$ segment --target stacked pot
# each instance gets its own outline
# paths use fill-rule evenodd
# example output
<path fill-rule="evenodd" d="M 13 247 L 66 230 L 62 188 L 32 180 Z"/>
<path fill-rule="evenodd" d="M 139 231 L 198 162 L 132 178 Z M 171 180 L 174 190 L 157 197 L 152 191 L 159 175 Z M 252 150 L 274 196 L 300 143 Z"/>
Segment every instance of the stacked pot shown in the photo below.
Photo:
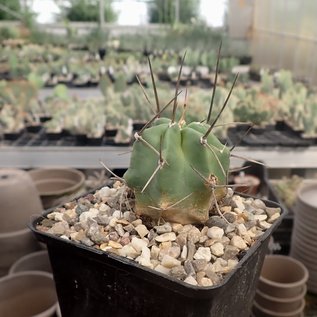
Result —
<path fill-rule="evenodd" d="M 308 271 L 301 262 L 291 257 L 282 255 L 269 255 L 265 257 L 254 301 L 253 311 L 254 317 L 299 317 L 304 316 L 303 314 L 305 306 L 306 283 L 308 279 Z"/>
<path fill-rule="evenodd" d="M 42 212 L 42 205 L 37 191 L 30 176 L 24 170 L 8 169 L 0 169 L 0 276 L 5 275 L 12 263 L 25 254 L 32 252 L 40 248 L 33 236 L 27 225 L 30 221 L 31 217 Z"/>
<path fill-rule="evenodd" d="M 291 255 L 302 262 L 307 268 L 309 272 L 309 279 L 307 283 L 308 290 L 313 293 L 317 293 L 317 241 L 316 237 L 317 219 L 317 181 L 307 182 L 306 180 L 297 193 L 297 202 L 294 211 L 295 215 L 292 235 L 291 248 Z"/>

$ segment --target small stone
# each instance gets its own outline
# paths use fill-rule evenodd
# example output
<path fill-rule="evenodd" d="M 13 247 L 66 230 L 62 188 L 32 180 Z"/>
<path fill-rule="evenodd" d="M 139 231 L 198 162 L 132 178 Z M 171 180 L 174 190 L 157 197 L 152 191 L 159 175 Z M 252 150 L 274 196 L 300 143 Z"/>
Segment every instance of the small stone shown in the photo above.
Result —
<path fill-rule="evenodd" d="M 188 250 L 186 245 L 184 245 L 182 249 L 182 250 L 181 254 L 180 259 L 183 261 L 187 259 L 187 256 Z"/>
<path fill-rule="evenodd" d="M 261 221 L 262 221 L 266 220 L 268 216 L 265 214 L 262 215 L 262 214 L 258 215 L 254 215 L 254 220 Z"/>
<path fill-rule="evenodd" d="M 108 216 L 104 215 L 98 215 L 98 216 L 94 218 L 99 225 L 101 225 L 105 226 L 109 224 L 110 220 L 110 218 Z"/>
<path fill-rule="evenodd" d="M 115 210 L 112 215 L 112 217 L 117 219 L 117 220 L 121 218 L 122 216 L 122 212 L 119 210 Z"/>
<path fill-rule="evenodd" d="M 120 255 L 124 257 L 128 257 L 134 259 L 140 254 L 140 253 L 135 250 L 132 246 L 133 245 L 127 245 L 123 246 L 118 252 L 119 254 Z"/>
<path fill-rule="evenodd" d="M 135 214 L 129 211 L 127 211 L 123 213 L 123 216 L 125 220 L 126 220 L 130 223 L 131 223 L 136 220 L 136 218 Z"/>
<path fill-rule="evenodd" d="M 174 246 L 169 247 L 171 248 L 167 248 L 161 251 L 160 254 L 160 255 L 164 256 L 166 254 L 174 258 L 178 258 L 180 255 L 181 250 L 180 246 L 176 245 Z"/>
<path fill-rule="evenodd" d="M 186 283 L 192 285 L 198 285 L 197 281 L 196 280 L 193 276 L 187 276 L 184 281 Z"/>
<path fill-rule="evenodd" d="M 271 226 L 271 224 L 265 221 L 261 221 L 259 222 L 259 226 L 261 229 L 265 229 L 265 230 L 270 228 Z"/>
<path fill-rule="evenodd" d="M 153 259 L 157 260 L 159 256 L 160 252 L 160 248 L 155 245 L 154 244 L 151 248 L 151 259 Z"/>
<path fill-rule="evenodd" d="M 280 214 L 278 213 L 273 214 L 268 220 L 268 223 L 274 223 L 276 219 L 277 220 L 280 216 Z"/>
<path fill-rule="evenodd" d="M 122 224 L 118 224 L 118 222 L 115 227 L 115 229 L 119 236 L 122 237 L 125 233 L 124 229 L 123 228 Z"/>
<path fill-rule="evenodd" d="M 263 209 L 257 208 L 256 210 L 255 208 L 254 215 L 258 215 L 265 214 L 265 210 Z"/>
<path fill-rule="evenodd" d="M 168 222 L 166 222 L 166 223 L 160 226 L 155 226 L 154 228 L 158 234 L 160 234 L 172 232 L 172 227 L 170 223 Z"/>
<path fill-rule="evenodd" d="M 187 233 L 183 233 L 179 234 L 176 238 L 176 243 L 181 247 L 182 247 L 187 244 Z"/>
<path fill-rule="evenodd" d="M 199 285 L 204 287 L 208 287 L 213 285 L 213 284 L 212 280 L 206 277 L 204 277 L 199 281 Z"/>
<path fill-rule="evenodd" d="M 227 268 L 228 263 L 227 261 L 221 258 L 218 258 L 212 265 L 212 269 L 214 273 L 221 273 L 226 271 L 226 266 Z"/>
<path fill-rule="evenodd" d="M 84 212 L 80 214 L 79 219 L 80 222 L 84 222 L 88 220 L 90 217 L 91 219 L 95 217 L 99 214 L 99 210 L 95 208 L 90 208 L 89 211 Z"/>
<path fill-rule="evenodd" d="M 186 260 L 184 263 L 184 268 L 187 274 L 188 275 L 192 275 L 193 277 L 196 273 L 194 267 L 192 263 L 192 261 Z"/>
<path fill-rule="evenodd" d="M 229 244 L 230 243 L 230 239 L 226 236 L 223 236 L 223 237 L 220 242 L 225 246 Z"/>
<path fill-rule="evenodd" d="M 260 199 L 256 199 L 253 201 L 253 206 L 256 208 L 263 209 L 267 208 L 266 207 L 265 203 L 261 200 Z"/>
<path fill-rule="evenodd" d="M 212 254 L 218 257 L 222 256 L 224 253 L 224 247 L 222 243 L 218 242 L 216 243 L 209 247 L 211 248 L 210 249 Z"/>
<path fill-rule="evenodd" d="M 178 233 L 183 229 L 183 225 L 178 223 L 173 223 L 172 226 L 172 231 L 176 233 Z"/>
<path fill-rule="evenodd" d="M 271 217 L 277 213 L 280 214 L 281 210 L 281 208 L 277 207 L 266 207 L 265 210 L 268 216 Z"/>
<path fill-rule="evenodd" d="M 131 244 L 134 249 L 138 252 L 141 252 L 143 247 L 146 247 L 148 244 L 148 242 L 142 239 L 136 238 L 138 237 L 133 237 L 131 241 Z"/>
<path fill-rule="evenodd" d="M 165 267 L 170 268 L 181 265 L 181 262 L 178 260 L 168 255 L 164 255 L 162 259 L 161 264 Z"/>
<path fill-rule="evenodd" d="M 211 227 L 208 231 L 207 234 L 209 238 L 214 239 L 220 240 L 223 236 L 224 235 L 224 231 L 223 229 L 216 226 Z"/>
<path fill-rule="evenodd" d="M 120 240 L 120 244 L 124 246 L 129 244 L 131 242 L 129 237 L 122 237 Z"/>
<path fill-rule="evenodd" d="M 256 221 L 254 220 L 252 220 L 247 222 L 246 221 L 245 226 L 247 229 L 248 230 L 255 226 L 256 225 Z"/>
<path fill-rule="evenodd" d="M 107 213 L 111 210 L 110 206 L 106 205 L 108 204 L 102 203 L 98 206 L 97 210 L 98 208 L 99 210 L 102 214 Z"/>
<path fill-rule="evenodd" d="M 100 190 L 96 192 L 96 198 L 101 200 L 104 201 L 109 197 L 111 196 L 111 191 L 109 187 L 107 186 L 100 189 Z"/>
<path fill-rule="evenodd" d="M 175 241 L 176 239 L 176 234 L 173 232 L 168 232 L 170 233 L 165 233 L 154 238 L 158 242 Z"/>
<path fill-rule="evenodd" d="M 109 226 L 113 228 L 116 226 L 117 222 L 117 218 L 111 218 L 109 222 Z"/>
<path fill-rule="evenodd" d="M 225 260 L 233 259 L 234 258 L 238 255 L 239 251 L 240 250 L 236 247 L 232 245 L 227 245 L 225 248 L 224 253 L 225 254 L 221 257 Z"/>
<path fill-rule="evenodd" d="M 194 259 L 205 259 L 208 263 L 211 259 L 211 252 L 210 248 L 206 247 L 199 247 L 195 254 L 194 255 Z"/>
<path fill-rule="evenodd" d="M 216 240 L 212 239 L 208 239 L 204 242 L 204 246 L 207 247 L 209 247 L 215 243 L 216 243 Z"/>
<path fill-rule="evenodd" d="M 206 225 L 210 228 L 214 227 L 218 227 L 224 229 L 226 228 L 227 224 L 225 220 L 222 217 L 218 216 L 212 216 L 207 220 Z"/>
<path fill-rule="evenodd" d="M 145 225 L 141 224 L 140 224 L 136 226 L 135 229 L 141 238 L 144 238 L 149 232 L 149 231 L 146 227 Z"/>
<path fill-rule="evenodd" d="M 243 198 L 241 196 L 235 195 L 232 197 L 232 201 L 233 207 L 238 208 L 242 212 L 245 208 L 243 201 Z"/>
<path fill-rule="evenodd" d="M 134 226 L 135 227 L 142 224 L 142 220 L 141 219 L 137 219 L 131 222 Z"/>
<path fill-rule="evenodd" d="M 245 225 L 243 224 L 238 224 L 237 227 L 238 234 L 241 236 L 245 235 L 247 233 L 247 229 Z"/>
<path fill-rule="evenodd" d="M 98 247 L 103 251 L 107 251 L 112 248 L 110 247 L 112 246 L 108 246 L 108 243 L 103 243 Z"/>
<path fill-rule="evenodd" d="M 110 232 L 108 236 L 109 240 L 114 241 L 118 241 L 119 239 L 119 234 L 115 231 L 111 232 Z"/>
<path fill-rule="evenodd" d="M 194 268 L 195 272 L 203 271 L 207 264 L 207 261 L 204 259 L 197 259 L 192 261 L 192 264 Z"/>
<path fill-rule="evenodd" d="M 236 228 L 235 224 L 229 224 L 226 229 L 226 234 L 231 233 L 229 232 L 234 232 Z"/>
<path fill-rule="evenodd" d="M 224 214 L 224 216 L 229 223 L 234 223 L 237 219 L 237 215 L 233 212 L 228 212 Z"/>
<path fill-rule="evenodd" d="M 190 241 L 188 241 L 187 246 L 187 260 L 192 260 L 196 251 L 196 249 L 195 244 Z"/>
<path fill-rule="evenodd" d="M 170 272 L 170 276 L 171 276 L 180 280 L 184 280 L 186 278 L 187 274 L 183 266 L 178 266 L 171 268 Z"/>
<path fill-rule="evenodd" d="M 159 264 L 153 269 L 156 271 L 164 274 L 169 275 L 171 269 L 163 266 L 164 265 Z"/>
<path fill-rule="evenodd" d="M 209 265 L 208 263 L 205 269 L 205 275 L 209 278 L 210 278 L 214 285 L 215 284 L 219 284 L 221 280 L 221 278 L 218 274 L 214 272 L 213 264 L 209 263 Z"/>
<path fill-rule="evenodd" d="M 76 214 L 80 215 L 84 212 L 87 212 L 89 209 L 90 208 L 85 205 L 79 203 L 76 207 L 75 210 Z"/>
<path fill-rule="evenodd" d="M 49 233 L 57 235 L 64 235 L 69 228 L 68 222 L 62 221 L 54 224 L 48 231 Z"/>
<path fill-rule="evenodd" d="M 125 226 L 122 228 L 126 231 L 130 233 L 134 230 L 135 227 L 131 224 Z"/>
<path fill-rule="evenodd" d="M 236 247 L 241 250 L 245 250 L 247 247 L 247 245 L 243 239 L 239 236 L 236 235 L 232 237 L 230 244 Z"/>
<path fill-rule="evenodd" d="M 194 243 L 194 244 L 198 242 L 199 242 L 201 235 L 201 234 L 198 228 L 194 227 L 188 231 L 187 237 L 188 241 L 190 241 Z"/>
<path fill-rule="evenodd" d="M 108 246 L 110 246 L 112 248 L 117 249 L 121 249 L 122 247 L 122 245 L 120 243 L 110 240 L 108 244 Z"/>

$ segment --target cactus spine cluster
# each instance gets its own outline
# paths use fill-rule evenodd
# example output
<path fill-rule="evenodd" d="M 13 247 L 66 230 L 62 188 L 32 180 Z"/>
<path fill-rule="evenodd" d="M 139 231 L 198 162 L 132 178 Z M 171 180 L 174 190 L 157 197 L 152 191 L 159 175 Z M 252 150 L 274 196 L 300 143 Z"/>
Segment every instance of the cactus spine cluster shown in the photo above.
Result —
<path fill-rule="evenodd" d="M 214 125 L 227 104 L 234 85 L 231 89 L 224 105 L 214 121 L 210 124 L 210 119 L 216 84 L 215 82 L 212 100 L 206 123 L 200 122 L 192 122 L 188 124 L 185 121 L 185 109 L 179 121 L 174 120 L 177 105 L 178 87 L 177 83 L 175 97 L 161 111 L 154 80 L 152 73 L 152 80 L 156 97 L 157 115 L 139 132 L 135 136 L 136 140 L 134 144 L 129 168 L 124 176 L 127 185 L 134 191 L 136 204 L 135 209 L 137 214 L 145 215 L 157 220 L 162 219 L 183 224 L 192 223 L 204 223 L 208 218 L 210 209 L 213 204 L 217 205 L 219 200 L 225 196 L 229 169 L 230 151 L 226 146 L 222 144 L 212 132 Z M 172 118 L 160 118 L 160 115 L 171 102 L 174 102 Z M 179 72 L 180 79 L 182 65 Z M 217 68 L 219 63 L 218 57 Z"/>

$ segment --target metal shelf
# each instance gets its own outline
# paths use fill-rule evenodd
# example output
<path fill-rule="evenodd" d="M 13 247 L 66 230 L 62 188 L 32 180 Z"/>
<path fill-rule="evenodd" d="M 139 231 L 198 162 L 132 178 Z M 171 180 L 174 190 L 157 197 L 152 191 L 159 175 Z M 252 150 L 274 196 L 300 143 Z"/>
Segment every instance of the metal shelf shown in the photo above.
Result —
<path fill-rule="evenodd" d="M 55 167 L 68 166 L 83 169 L 88 169 L 101 168 L 100 160 L 102 160 L 105 164 L 111 168 L 127 168 L 129 164 L 131 147 L 119 147 L 115 146 L 97 147 L 60 147 L 56 146 L 52 147 L 26 147 L 0 146 L 0 167 L 13 168 L 24 168 Z M 312 169 L 317 168 L 317 146 L 309 147 L 287 148 L 283 147 L 266 148 L 248 147 L 238 147 L 234 150 L 234 154 L 251 159 L 264 161 L 268 168 L 277 169 L 303 168 Z M 244 161 L 232 157 L 231 164 L 234 168 L 240 166 Z"/>

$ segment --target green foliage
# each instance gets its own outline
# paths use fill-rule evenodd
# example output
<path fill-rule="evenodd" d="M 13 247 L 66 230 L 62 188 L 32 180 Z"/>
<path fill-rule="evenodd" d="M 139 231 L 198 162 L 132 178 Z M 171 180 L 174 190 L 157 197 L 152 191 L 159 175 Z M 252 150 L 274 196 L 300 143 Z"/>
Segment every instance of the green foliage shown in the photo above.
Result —
<path fill-rule="evenodd" d="M 64 7 L 65 13 L 66 18 L 71 21 L 76 21 L 95 22 L 99 21 L 99 0 L 70 0 L 70 7 Z M 117 15 L 113 10 L 111 6 L 111 2 L 106 0 L 104 5 L 105 9 L 104 12 L 105 22 L 112 22 L 116 21 Z"/>
<path fill-rule="evenodd" d="M 150 23 L 162 23 L 171 24 L 175 23 L 175 0 L 154 0 L 150 5 L 149 9 L 150 19 Z M 199 10 L 200 0 L 179 0 L 179 22 L 184 23 L 190 23 L 191 19 L 198 18 L 199 14 Z"/>
<path fill-rule="evenodd" d="M 17 14 L 21 12 L 21 8 L 20 1 L 18 0 L 0 0 L 0 4 L 4 5 L 6 7 L 11 11 L 12 11 Z M 16 17 L 8 12 L 4 11 L 5 10 L 0 10 L 0 20 L 17 20 L 17 17 Z"/>

